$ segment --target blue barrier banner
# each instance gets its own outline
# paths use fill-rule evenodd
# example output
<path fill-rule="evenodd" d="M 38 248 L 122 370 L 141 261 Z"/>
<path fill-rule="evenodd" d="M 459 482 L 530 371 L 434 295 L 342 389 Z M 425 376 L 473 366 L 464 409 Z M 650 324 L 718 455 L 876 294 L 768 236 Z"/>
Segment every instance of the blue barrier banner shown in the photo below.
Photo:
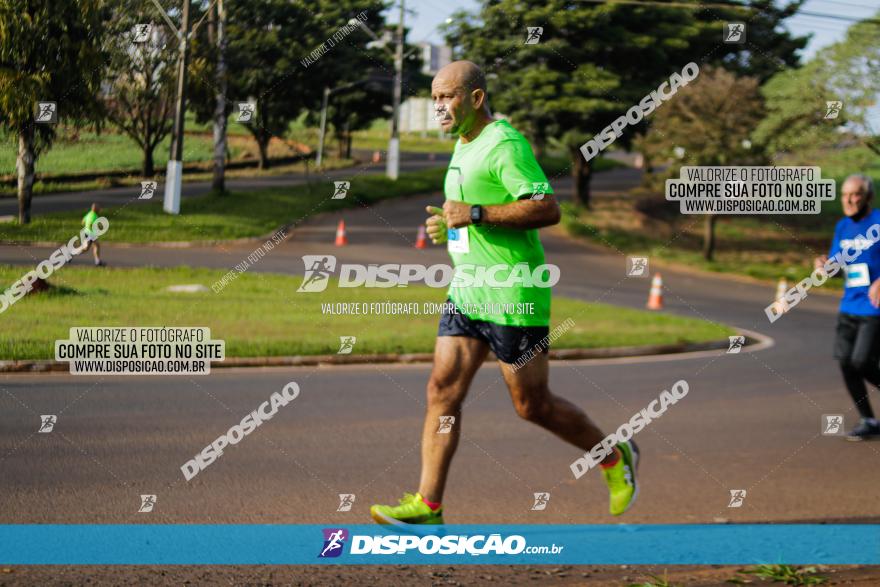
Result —
<path fill-rule="evenodd" d="M 333 564 L 785 564 L 880 564 L 880 525 L 845 524 L 671 525 L 455 525 L 427 527 L 416 533 L 374 525 L 134 525 L 0 525 L 0 564 L 19 565 L 25 564 L 262 565 Z"/>

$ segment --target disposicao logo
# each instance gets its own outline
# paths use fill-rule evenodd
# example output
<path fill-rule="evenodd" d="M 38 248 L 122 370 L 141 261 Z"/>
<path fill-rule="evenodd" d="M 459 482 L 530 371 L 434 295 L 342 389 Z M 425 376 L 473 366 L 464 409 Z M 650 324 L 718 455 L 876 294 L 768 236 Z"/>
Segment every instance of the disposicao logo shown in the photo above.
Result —
<path fill-rule="evenodd" d="M 327 558 L 338 557 L 342 554 L 344 545 L 349 536 L 348 530 L 339 528 L 322 529 L 324 536 L 323 547 L 318 558 Z"/>

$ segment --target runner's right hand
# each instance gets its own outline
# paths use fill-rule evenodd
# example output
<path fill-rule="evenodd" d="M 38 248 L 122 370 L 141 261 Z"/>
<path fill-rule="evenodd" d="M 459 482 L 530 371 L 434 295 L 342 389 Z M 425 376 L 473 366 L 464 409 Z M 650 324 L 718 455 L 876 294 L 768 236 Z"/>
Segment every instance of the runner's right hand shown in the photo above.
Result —
<path fill-rule="evenodd" d="M 824 266 L 828 259 L 827 255 L 817 256 L 814 260 L 814 269 L 820 269 L 824 268 Z"/>
<path fill-rule="evenodd" d="M 447 242 L 447 226 L 443 217 L 443 209 L 427 205 L 426 210 L 431 215 L 426 221 L 426 231 L 433 244 L 443 244 Z"/>

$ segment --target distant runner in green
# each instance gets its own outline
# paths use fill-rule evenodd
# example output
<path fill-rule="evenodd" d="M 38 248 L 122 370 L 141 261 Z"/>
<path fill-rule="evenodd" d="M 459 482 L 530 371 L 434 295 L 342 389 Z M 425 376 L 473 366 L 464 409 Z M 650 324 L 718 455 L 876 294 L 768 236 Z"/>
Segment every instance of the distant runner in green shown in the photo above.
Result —
<path fill-rule="evenodd" d="M 487 268 L 495 281 L 513 284 L 495 288 L 489 284 L 467 287 L 453 280 L 448 293 L 448 311 L 442 312 L 435 347 L 433 367 L 427 387 L 427 406 L 421 444 L 421 478 L 417 494 L 406 493 L 397 506 L 372 505 L 371 516 L 379 523 L 401 526 L 444 523 L 442 501 L 448 470 L 458 443 L 462 425 L 461 408 L 473 378 L 491 349 L 496 356 L 517 413 L 580 449 L 582 453 L 588 452 L 606 437 L 578 406 L 552 393 L 548 387 L 549 366 L 546 339 L 549 332 L 551 288 L 534 286 L 537 281 L 522 278 L 548 271 L 537 229 L 559 223 L 560 210 L 548 182 L 526 139 L 505 120 L 495 120 L 489 109 L 485 76 L 478 66 L 468 61 L 456 61 L 442 68 L 432 82 L 432 97 L 442 130 L 458 136 L 444 184 L 445 202 L 442 208 L 428 207 L 427 233 L 435 244 L 446 243 L 457 272 L 466 265 L 473 275 Z M 599 465 L 610 492 L 610 513 L 620 515 L 634 503 L 637 493 L 636 470 L 640 453 L 632 440 L 618 444 Z M 520 360 L 531 350 L 537 353 L 527 361 Z M 498 305 L 511 311 L 497 312 Z"/>
<path fill-rule="evenodd" d="M 96 203 L 92 203 L 91 207 L 88 213 L 83 217 L 82 222 L 85 230 L 94 235 L 92 226 L 96 219 L 99 218 L 100 206 Z M 81 252 L 91 249 L 93 254 L 95 266 L 104 266 L 105 264 L 100 258 L 100 247 L 97 238 L 85 245 Z"/>

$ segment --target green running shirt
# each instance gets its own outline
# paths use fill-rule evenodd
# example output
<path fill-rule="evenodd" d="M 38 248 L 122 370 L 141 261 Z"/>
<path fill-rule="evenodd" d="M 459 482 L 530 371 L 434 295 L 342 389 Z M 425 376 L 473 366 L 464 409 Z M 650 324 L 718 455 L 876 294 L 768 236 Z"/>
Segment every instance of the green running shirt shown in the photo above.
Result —
<path fill-rule="evenodd" d="M 94 211 L 89 209 L 89 212 L 83 217 L 82 222 L 86 231 L 93 234 L 92 226 L 94 222 L 100 216 Z"/>
<path fill-rule="evenodd" d="M 551 294 L 551 287 L 523 286 L 531 279 L 521 279 L 546 262 L 537 229 L 526 230 L 484 225 L 471 225 L 449 232 L 448 249 L 457 273 L 463 265 L 473 265 L 476 269 L 467 268 L 466 273 L 477 276 L 481 269 L 501 265 L 506 267 L 492 271 L 490 279 L 496 282 L 521 282 L 507 287 L 494 287 L 486 282 L 481 286 L 463 287 L 457 278 L 450 285 L 448 296 L 471 319 L 513 326 L 549 326 Z M 505 120 L 497 120 L 484 128 L 475 140 L 467 143 L 457 142 L 444 181 L 445 199 L 487 206 L 512 203 L 525 195 L 531 196 L 538 190 L 549 195 L 553 192 L 526 139 Z M 547 283 L 549 273 L 543 269 L 537 273 L 539 282 Z M 523 304 L 533 304 L 531 315 Z"/>

